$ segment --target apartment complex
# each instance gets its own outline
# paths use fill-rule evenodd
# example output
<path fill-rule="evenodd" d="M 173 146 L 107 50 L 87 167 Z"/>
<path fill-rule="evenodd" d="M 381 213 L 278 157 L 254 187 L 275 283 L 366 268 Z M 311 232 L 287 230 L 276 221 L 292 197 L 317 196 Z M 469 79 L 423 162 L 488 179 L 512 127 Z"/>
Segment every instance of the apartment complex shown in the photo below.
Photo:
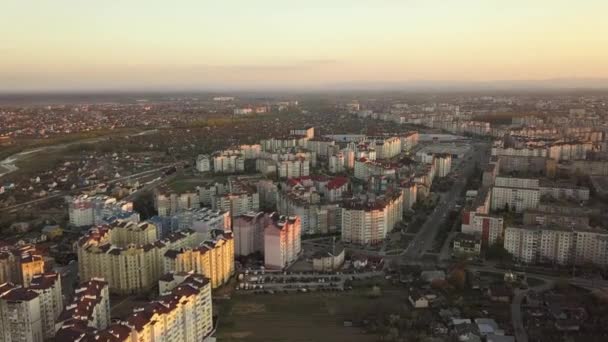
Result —
<path fill-rule="evenodd" d="M 253 211 L 256 212 L 260 209 L 259 198 L 258 192 L 248 191 L 243 192 L 233 192 L 217 196 L 213 199 L 212 206 L 213 210 L 225 211 L 229 212 L 232 220 L 237 216 Z"/>
<path fill-rule="evenodd" d="M 197 209 L 188 209 L 182 210 L 172 217 L 172 224 L 173 230 L 192 230 L 201 234 L 205 239 L 210 238 L 211 230 L 230 230 L 231 224 L 231 219 L 228 211 L 213 210 L 209 208 L 199 208 Z"/>
<path fill-rule="evenodd" d="M 81 284 L 75 290 L 74 296 L 71 303 L 66 306 L 64 310 L 60 315 L 57 321 L 58 330 L 76 326 L 81 326 L 94 329 L 105 329 L 111 323 L 110 318 L 110 303 L 109 284 L 102 278 L 93 278 Z"/>
<path fill-rule="evenodd" d="M 190 248 L 170 249 L 164 253 L 162 262 L 165 272 L 179 273 L 184 272 L 193 272 L 197 274 L 201 274 L 210 279 L 212 289 L 216 288 L 227 282 L 234 272 L 234 239 L 231 233 L 219 234 L 215 239 L 204 241 L 199 247 Z"/>
<path fill-rule="evenodd" d="M 462 216 L 462 222 L 461 229 L 462 233 L 479 236 L 482 247 L 486 248 L 496 243 L 498 240 L 503 238 L 504 224 L 504 219 L 500 216 L 495 216 L 479 213 L 469 210 L 464 210 Z"/>
<path fill-rule="evenodd" d="M 546 263 L 564 265 L 590 263 L 601 266 L 608 266 L 608 232 L 602 230 L 585 227 L 566 227 L 543 225 L 545 226 L 534 226 L 506 227 L 505 232 L 504 248 L 517 260 L 526 263 Z"/>
<path fill-rule="evenodd" d="M 91 196 L 84 195 L 76 197 L 67 197 L 68 211 L 70 224 L 77 227 L 82 227 L 106 223 L 105 220 L 117 215 L 124 219 L 128 217 L 132 220 L 139 221 L 139 214 L 133 211 L 133 202 L 117 201 L 116 198 L 105 196 Z"/>
<path fill-rule="evenodd" d="M 163 217 L 176 215 L 178 213 L 182 210 L 200 208 L 201 201 L 198 192 L 170 193 L 158 191 L 155 195 L 155 208 L 157 211 L 159 216 Z"/>
<path fill-rule="evenodd" d="M 192 231 L 183 231 L 171 234 L 165 240 L 156 240 L 156 228 L 151 224 L 145 222 L 134 226 L 130 223 L 118 221 L 110 226 L 99 226 L 92 229 L 77 242 L 80 278 L 85 280 L 97 277 L 102 277 L 106 279 L 112 292 L 126 294 L 144 291 L 155 285 L 160 276 L 165 273 L 163 266 L 162 257 L 167 250 L 196 246 L 202 241 L 201 235 Z"/>
<path fill-rule="evenodd" d="M 34 245 L 26 245 L 24 246 L 11 246 L 0 251 L 0 284 L 2 283 L 9 282 L 21 285 L 28 288 L 35 275 L 39 274 L 44 272 L 44 265 L 45 265 L 43 257 L 36 252 Z"/>
<path fill-rule="evenodd" d="M 213 330 L 211 287 L 208 279 L 200 275 L 193 274 L 183 276 L 177 284 L 172 283 L 158 299 L 147 304 L 143 308 L 137 309 L 123 321 L 113 323 L 104 329 L 89 328 L 81 322 L 72 322 L 61 327 L 56 336 L 56 340 L 63 341 L 95 342 L 99 341 L 126 342 L 174 342 L 178 341 L 191 342 L 204 341 Z"/>
<path fill-rule="evenodd" d="M 42 332 L 44 338 L 48 339 L 54 336 L 56 330 L 55 323 L 63 310 L 63 300 L 61 278 L 58 273 L 50 272 L 49 273 L 37 274 L 32 280 L 29 289 L 37 293 L 39 297 L 40 305 L 40 311 Z"/>
<path fill-rule="evenodd" d="M 360 180 L 366 181 L 372 176 L 380 176 L 395 177 L 396 173 L 396 169 L 393 165 L 386 163 L 378 162 L 365 158 L 361 158 L 354 161 L 354 177 Z"/>
<path fill-rule="evenodd" d="M 301 221 L 299 217 L 295 216 L 282 216 L 273 212 L 270 216 L 264 231 L 264 257 L 265 267 L 273 269 L 283 269 L 296 261 L 301 251 Z"/>
<path fill-rule="evenodd" d="M 17 286 L 11 283 L 5 283 L 0 285 L 0 327 L 2 328 L 0 332 L 0 341 L 7 342 L 42 342 L 44 339 L 42 321 L 40 296 L 35 291 Z"/>
<path fill-rule="evenodd" d="M 403 209 L 403 195 L 400 191 L 398 194 L 389 194 L 384 197 L 366 201 L 356 200 L 345 201 L 342 207 L 342 241 L 349 243 L 362 244 L 376 244 L 382 242 L 393 228 L 396 223 L 401 220 Z"/>
<path fill-rule="evenodd" d="M 264 252 L 264 229 L 268 223 L 269 215 L 262 212 L 251 212 L 236 217 L 233 223 L 232 231 L 235 242 L 235 256 L 246 256 L 258 252 Z"/>

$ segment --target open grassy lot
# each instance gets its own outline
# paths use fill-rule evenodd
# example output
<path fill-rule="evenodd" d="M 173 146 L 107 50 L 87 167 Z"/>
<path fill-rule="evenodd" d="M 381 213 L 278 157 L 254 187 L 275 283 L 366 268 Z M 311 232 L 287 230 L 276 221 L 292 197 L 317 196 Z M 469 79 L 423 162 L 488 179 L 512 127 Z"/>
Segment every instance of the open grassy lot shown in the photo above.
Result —
<path fill-rule="evenodd" d="M 344 319 L 356 322 L 385 312 L 401 312 L 406 309 L 407 292 L 403 289 L 382 284 L 382 295 L 376 298 L 370 297 L 371 287 L 366 284 L 350 292 L 330 293 L 285 294 L 265 295 L 234 295 L 232 299 L 218 304 L 221 316 L 216 336 L 220 341 L 378 341 L 378 336 L 367 334 L 360 328 L 343 326 Z"/>

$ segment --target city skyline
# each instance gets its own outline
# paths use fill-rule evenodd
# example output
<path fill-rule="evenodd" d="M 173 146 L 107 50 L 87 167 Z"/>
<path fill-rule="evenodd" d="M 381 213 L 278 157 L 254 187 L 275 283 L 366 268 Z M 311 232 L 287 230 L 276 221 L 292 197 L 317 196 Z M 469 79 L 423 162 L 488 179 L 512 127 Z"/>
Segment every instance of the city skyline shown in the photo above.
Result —
<path fill-rule="evenodd" d="M 590 0 L 575 4 L 565 1 L 510 2 L 508 7 L 497 1 L 468 0 L 447 4 L 437 1 L 310 1 L 305 4 L 292 4 L 271 0 L 255 2 L 225 1 L 220 3 L 185 1 L 170 5 L 157 1 L 133 1 L 126 4 L 84 4 L 76 1 L 42 2 L 10 0 L 6 5 L 5 17 L 0 24 L 6 42 L 0 50 L 0 92 L 127 90 L 151 90 L 358 89 L 495 87 L 500 88 L 535 87 L 579 87 L 602 88 L 608 86 L 608 24 L 601 16 L 608 8 L 608 4 Z"/>

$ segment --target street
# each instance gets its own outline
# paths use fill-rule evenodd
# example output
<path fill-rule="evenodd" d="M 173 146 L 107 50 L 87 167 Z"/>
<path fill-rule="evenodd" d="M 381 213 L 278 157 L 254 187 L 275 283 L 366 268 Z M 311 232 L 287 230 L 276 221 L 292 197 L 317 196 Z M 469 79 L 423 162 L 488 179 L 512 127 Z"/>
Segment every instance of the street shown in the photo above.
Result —
<path fill-rule="evenodd" d="M 439 229 L 445 221 L 450 210 L 454 208 L 466 185 L 468 179 L 475 170 L 475 166 L 478 162 L 482 166 L 482 156 L 487 152 L 483 148 L 473 145 L 472 149 L 468 152 L 460 163 L 461 171 L 461 176 L 455 182 L 450 191 L 442 195 L 439 203 L 425 222 L 406 250 L 400 255 L 405 259 L 417 259 L 422 257 L 426 252 L 432 248 L 435 239 L 439 231 Z"/>

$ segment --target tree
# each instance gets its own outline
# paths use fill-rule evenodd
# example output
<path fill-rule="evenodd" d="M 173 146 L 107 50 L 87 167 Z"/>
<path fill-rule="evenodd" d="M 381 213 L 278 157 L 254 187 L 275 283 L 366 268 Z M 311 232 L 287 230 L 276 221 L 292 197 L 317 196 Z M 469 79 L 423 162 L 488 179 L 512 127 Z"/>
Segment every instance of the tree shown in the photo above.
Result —
<path fill-rule="evenodd" d="M 495 243 L 488 248 L 486 252 L 486 256 L 488 259 L 497 260 L 503 262 L 510 262 L 512 259 L 512 255 L 503 247 L 503 243 L 501 239 L 498 239 Z"/>
<path fill-rule="evenodd" d="M 448 278 L 448 282 L 454 287 L 458 289 L 464 289 L 466 282 L 466 274 L 464 270 L 464 269 L 459 268 L 455 268 L 450 274 Z"/>

